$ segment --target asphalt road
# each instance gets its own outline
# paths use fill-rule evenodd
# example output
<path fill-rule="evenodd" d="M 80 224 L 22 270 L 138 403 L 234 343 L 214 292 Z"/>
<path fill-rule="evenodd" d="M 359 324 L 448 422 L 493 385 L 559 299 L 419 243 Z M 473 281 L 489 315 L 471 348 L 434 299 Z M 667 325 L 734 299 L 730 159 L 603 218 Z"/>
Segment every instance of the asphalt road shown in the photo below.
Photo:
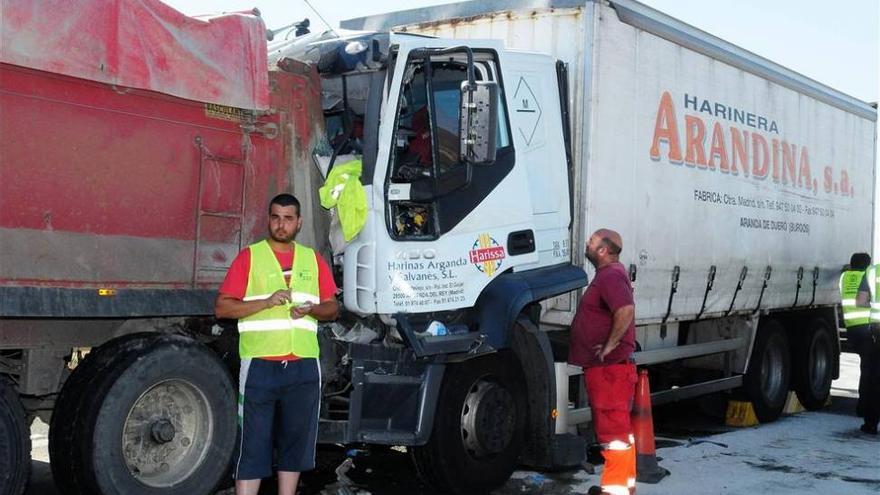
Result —
<path fill-rule="evenodd" d="M 639 484 L 638 491 L 641 495 L 692 493 L 754 494 L 757 488 L 758 493 L 827 493 L 868 494 L 880 492 L 880 439 L 859 434 L 857 429 L 860 422 L 854 415 L 858 374 L 858 356 L 844 352 L 841 362 L 841 378 L 833 383 L 831 406 L 820 412 L 808 412 L 782 418 L 774 423 L 751 428 L 737 429 L 725 426 L 719 414 L 712 414 L 712 403 L 691 401 L 655 408 L 654 419 L 660 463 L 671 470 L 673 474 L 656 485 Z M 316 471 L 304 475 L 300 493 L 304 495 L 377 495 L 432 494 L 418 480 L 405 451 L 380 448 L 354 458 L 354 466 L 346 474 L 357 484 L 353 486 L 336 484 L 335 468 L 346 459 L 344 451 L 335 447 L 319 451 L 319 465 Z M 584 493 L 589 486 L 597 483 L 598 475 L 580 470 L 553 473 L 517 472 L 505 486 L 495 491 L 494 495 L 535 494 L 548 495 Z M 31 486 L 26 495 L 55 495 L 59 493 L 53 483 L 48 459 L 47 440 L 48 427 L 37 420 L 32 430 L 33 454 L 33 473 Z M 800 462 L 806 453 L 822 462 Z M 271 495 L 274 491 L 270 481 L 261 493 Z M 231 494 L 231 490 L 223 490 L 222 495 Z"/>

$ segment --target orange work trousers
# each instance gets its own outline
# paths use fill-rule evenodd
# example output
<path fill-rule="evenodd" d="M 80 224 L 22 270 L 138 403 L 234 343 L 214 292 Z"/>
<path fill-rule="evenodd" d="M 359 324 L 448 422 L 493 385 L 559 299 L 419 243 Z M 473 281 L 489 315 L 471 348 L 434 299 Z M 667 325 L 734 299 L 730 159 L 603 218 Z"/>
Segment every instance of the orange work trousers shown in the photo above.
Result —
<path fill-rule="evenodd" d="M 636 468 L 636 454 L 630 417 L 635 393 L 635 386 L 638 380 L 635 365 L 631 363 L 592 367 L 584 369 L 585 382 L 592 414 L 592 420 L 597 439 L 603 446 L 602 454 L 605 460 L 604 469 L 601 476 L 600 483 L 603 492 L 612 495 L 631 495 L 635 493 Z"/>

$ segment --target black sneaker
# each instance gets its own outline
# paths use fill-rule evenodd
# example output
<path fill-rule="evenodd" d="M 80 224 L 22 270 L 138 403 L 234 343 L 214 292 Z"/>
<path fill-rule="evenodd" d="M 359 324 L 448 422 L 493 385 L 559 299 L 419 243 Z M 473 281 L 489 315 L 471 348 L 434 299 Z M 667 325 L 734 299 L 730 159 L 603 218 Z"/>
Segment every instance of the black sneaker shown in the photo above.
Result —
<path fill-rule="evenodd" d="M 878 428 L 876 425 L 872 426 L 866 423 L 864 423 L 860 428 L 861 431 L 868 434 L 873 435 L 878 435 Z"/>
<path fill-rule="evenodd" d="M 587 494 L 590 495 L 602 495 L 602 489 L 598 486 L 593 486 L 589 487 Z"/>

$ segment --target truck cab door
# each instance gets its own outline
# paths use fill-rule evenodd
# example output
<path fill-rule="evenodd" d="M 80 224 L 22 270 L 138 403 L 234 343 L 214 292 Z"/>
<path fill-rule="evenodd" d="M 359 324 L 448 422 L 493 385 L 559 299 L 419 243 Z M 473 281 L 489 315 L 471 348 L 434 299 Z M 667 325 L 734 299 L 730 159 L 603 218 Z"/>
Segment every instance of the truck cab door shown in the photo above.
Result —
<path fill-rule="evenodd" d="M 507 84 L 507 94 L 511 129 L 517 153 L 517 161 L 527 179 L 527 185 L 535 231 L 536 243 L 539 253 L 537 268 L 571 262 L 570 227 L 572 210 L 571 195 L 571 175 L 566 136 L 568 129 L 567 115 L 563 115 L 563 107 L 567 108 L 567 94 L 562 94 L 562 88 L 559 84 L 557 62 L 552 58 L 542 54 L 519 52 L 509 52 L 506 57 L 504 74 Z"/>
<path fill-rule="evenodd" d="M 473 305 L 483 288 L 501 273 L 535 263 L 538 259 L 534 237 L 535 227 L 526 175 L 519 164 L 511 131 L 503 69 L 503 51 L 497 42 L 480 42 L 469 45 L 475 80 L 497 83 L 493 136 L 496 150 L 494 160 L 484 163 L 471 163 L 461 157 L 462 83 L 468 81 L 468 50 L 455 41 L 400 36 L 379 134 L 379 149 L 372 191 L 371 228 L 346 250 L 346 270 L 356 262 L 362 275 L 375 275 L 375 312 L 387 314 L 401 312 L 418 313 L 456 309 Z M 346 291 L 346 307 L 362 312 L 369 309 L 368 281 L 346 274 L 346 284 L 353 279 L 360 289 L 352 304 Z"/>

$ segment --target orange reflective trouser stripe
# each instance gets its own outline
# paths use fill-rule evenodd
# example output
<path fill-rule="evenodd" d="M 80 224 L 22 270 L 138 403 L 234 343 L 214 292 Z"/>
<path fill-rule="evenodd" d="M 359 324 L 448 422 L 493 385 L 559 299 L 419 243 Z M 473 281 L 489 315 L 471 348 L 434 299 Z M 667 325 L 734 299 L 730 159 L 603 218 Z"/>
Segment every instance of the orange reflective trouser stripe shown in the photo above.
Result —
<path fill-rule="evenodd" d="M 600 481 L 603 492 L 613 495 L 630 495 L 635 493 L 636 467 L 636 455 L 630 417 L 637 379 L 636 368 L 632 363 L 586 368 L 584 375 L 590 404 L 594 429 L 598 440 L 603 446 L 604 468 Z"/>
<path fill-rule="evenodd" d="M 618 449 L 613 449 L 610 445 L 603 450 L 602 454 L 605 460 L 604 468 L 600 478 L 600 484 L 603 492 L 613 495 L 631 495 L 635 493 L 636 458 L 636 452 L 632 442 L 619 442 Z"/>

